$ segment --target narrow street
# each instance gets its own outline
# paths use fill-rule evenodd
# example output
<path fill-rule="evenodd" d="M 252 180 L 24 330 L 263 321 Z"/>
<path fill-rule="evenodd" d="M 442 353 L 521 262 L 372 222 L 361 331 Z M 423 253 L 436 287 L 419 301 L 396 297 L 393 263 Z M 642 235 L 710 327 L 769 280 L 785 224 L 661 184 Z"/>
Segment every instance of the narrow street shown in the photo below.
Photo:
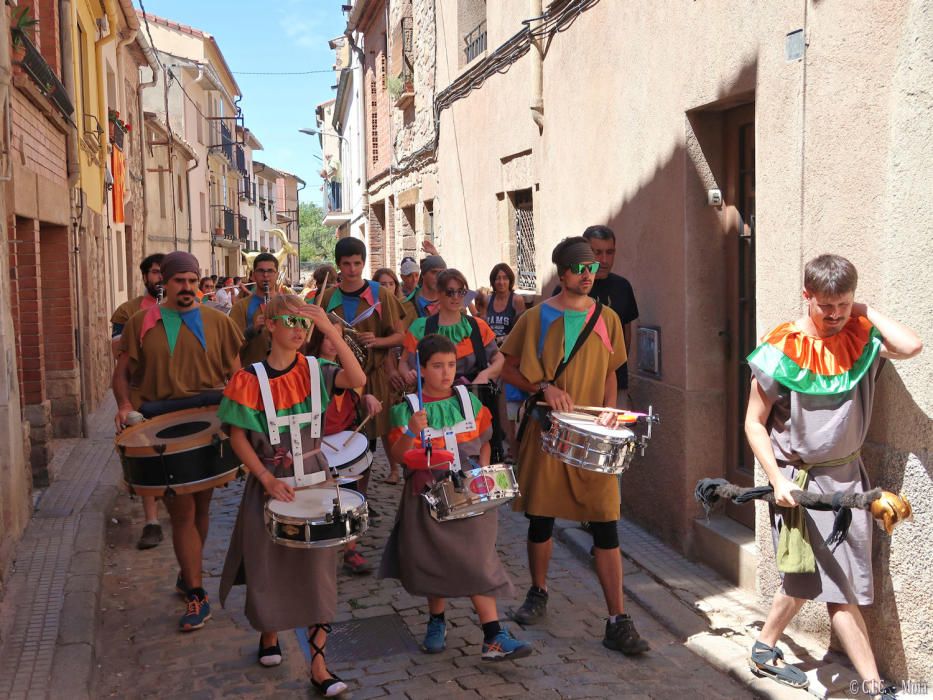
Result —
<path fill-rule="evenodd" d="M 562 544 L 555 546 L 548 622 L 538 628 L 521 629 L 510 623 L 517 635 L 535 642 L 536 654 L 524 659 L 496 664 L 480 661 L 479 648 L 481 634 L 467 600 L 454 600 L 450 604 L 448 649 L 440 655 L 427 655 L 417 650 L 427 613 L 424 600 L 411 597 L 394 581 L 378 581 L 374 575 L 339 578 L 339 614 L 327 649 L 331 669 L 352 685 L 349 697 L 466 698 L 523 697 L 532 698 L 657 698 L 690 697 L 747 698 L 755 696 L 686 648 L 643 609 L 628 601 L 629 611 L 653 649 L 643 658 L 629 658 L 601 647 L 605 610 L 595 575 Z M 238 482 L 215 492 L 205 566 L 205 585 L 211 597 L 213 618 L 202 630 L 188 634 L 177 633 L 177 618 L 183 611 L 182 601 L 173 589 L 176 565 L 169 541 L 143 553 L 133 547 L 142 523 L 139 505 L 121 495 L 107 524 L 107 545 L 99 615 L 100 643 L 97 696 L 121 698 L 217 698 L 229 696 L 288 698 L 309 687 L 304 652 L 295 633 L 282 634 L 285 662 L 276 669 L 261 668 L 256 661 L 258 634 L 250 628 L 243 613 L 243 589 L 235 589 L 224 610 L 215 598 L 226 549 L 243 486 Z M 502 508 L 500 515 L 499 549 L 521 596 L 529 583 L 525 560 L 525 519 Z M 376 478 L 370 500 L 382 517 L 362 541 L 362 551 L 375 567 L 390 529 L 400 486 L 387 486 Z M 377 478 L 387 473 L 381 454 L 374 467 Z M 500 600 L 501 613 L 521 600 Z"/>

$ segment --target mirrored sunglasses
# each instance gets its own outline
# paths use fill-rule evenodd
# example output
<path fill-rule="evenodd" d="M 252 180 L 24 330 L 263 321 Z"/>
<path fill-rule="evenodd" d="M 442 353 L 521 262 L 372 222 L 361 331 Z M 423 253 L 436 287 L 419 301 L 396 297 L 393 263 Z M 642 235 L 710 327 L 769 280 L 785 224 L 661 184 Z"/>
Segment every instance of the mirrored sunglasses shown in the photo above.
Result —
<path fill-rule="evenodd" d="M 294 328 L 299 325 L 305 330 L 310 330 L 313 324 L 312 320 L 306 317 L 293 315 L 279 315 L 271 317 L 272 319 L 281 320 L 286 328 Z"/>
<path fill-rule="evenodd" d="M 597 262 L 592 263 L 574 263 L 569 266 L 570 271 L 574 274 L 580 275 L 587 271 L 594 275 L 598 272 L 600 264 Z"/>

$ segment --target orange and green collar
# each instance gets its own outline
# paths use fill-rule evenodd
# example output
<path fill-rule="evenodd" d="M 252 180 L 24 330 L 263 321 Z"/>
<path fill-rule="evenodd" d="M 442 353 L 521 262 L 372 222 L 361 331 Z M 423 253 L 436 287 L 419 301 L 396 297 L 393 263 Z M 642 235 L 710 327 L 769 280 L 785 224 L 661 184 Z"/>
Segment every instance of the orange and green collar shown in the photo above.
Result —
<path fill-rule="evenodd" d="M 864 317 L 853 317 L 839 333 L 823 339 L 806 334 L 794 323 L 782 324 L 767 334 L 760 345 L 747 356 L 749 364 L 793 391 L 811 395 L 830 395 L 849 391 L 862 379 L 880 352 L 883 342 L 880 332 Z"/>

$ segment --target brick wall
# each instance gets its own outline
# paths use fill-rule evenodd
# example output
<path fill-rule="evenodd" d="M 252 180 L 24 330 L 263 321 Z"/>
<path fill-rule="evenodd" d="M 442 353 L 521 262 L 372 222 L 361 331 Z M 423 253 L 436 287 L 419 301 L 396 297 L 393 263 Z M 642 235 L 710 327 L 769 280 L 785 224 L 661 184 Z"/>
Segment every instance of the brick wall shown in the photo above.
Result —
<path fill-rule="evenodd" d="M 42 327 L 42 289 L 39 278 L 40 246 L 39 226 L 35 220 L 14 217 L 10 227 L 10 234 L 14 242 L 11 250 L 15 252 L 15 267 L 11 268 L 11 275 L 15 280 L 16 292 L 14 296 L 17 316 L 16 330 L 18 338 L 19 364 L 21 380 L 21 394 L 24 405 L 35 404 L 45 401 L 44 362 L 44 349 L 40 332 Z"/>
<path fill-rule="evenodd" d="M 364 130 L 366 145 L 367 169 L 367 180 L 388 168 L 391 161 L 392 149 L 389 124 L 391 117 L 391 107 L 386 85 L 388 65 L 386 31 L 384 11 L 378 8 L 374 10 L 372 22 L 364 30 L 365 61 L 363 66 L 364 82 L 362 94 L 364 105 Z"/>
<path fill-rule="evenodd" d="M 378 202 L 369 206 L 368 215 L 368 229 L 369 233 L 368 248 L 368 255 L 370 262 L 370 269 L 375 270 L 387 266 L 386 262 L 385 241 L 383 223 L 385 216 L 384 202 Z"/>
<path fill-rule="evenodd" d="M 66 185 L 67 181 L 65 136 L 51 125 L 46 117 L 18 89 L 11 89 L 11 100 L 13 143 L 13 149 L 29 169 L 56 184 Z"/>

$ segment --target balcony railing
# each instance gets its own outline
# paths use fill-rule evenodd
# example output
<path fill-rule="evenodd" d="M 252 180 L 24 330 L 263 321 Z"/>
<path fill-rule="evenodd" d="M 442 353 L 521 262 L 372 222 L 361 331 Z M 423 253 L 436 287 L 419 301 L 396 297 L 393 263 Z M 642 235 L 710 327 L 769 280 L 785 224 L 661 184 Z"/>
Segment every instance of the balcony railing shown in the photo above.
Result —
<path fill-rule="evenodd" d="M 248 241 L 249 237 L 249 232 L 248 221 L 246 216 L 240 215 L 238 218 L 238 235 L 240 241 Z"/>
<path fill-rule="evenodd" d="M 25 54 L 21 64 L 24 70 L 48 98 L 67 119 L 74 113 L 74 107 L 69 99 L 65 88 L 52 69 L 43 57 L 41 53 L 24 32 L 13 29 L 14 34 L 22 43 L 25 49 Z"/>
<path fill-rule="evenodd" d="M 487 45 L 487 25 L 485 19 L 481 23 L 464 37 L 465 46 L 464 50 L 465 54 L 466 63 L 470 63 L 481 54 L 486 51 Z"/>
<path fill-rule="evenodd" d="M 231 240 L 237 240 L 236 227 L 236 218 L 233 210 L 228 207 L 223 207 L 223 222 L 224 238 Z"/>
<path fill-rule="evenodd" d="M 235 147 L 235 164 L 238 171 L 245 174 L 247 172 L 245 154 L 245 150 L 241 145 L 237 144 Z"/>
<path fill-rule="evenodd" d="M 342 183 L 333 181 L 326 181 L 324 187 L 324 205 L 325 213 L 343 211 Z"/>
<path fill-rule="evenodd" d="M 221 123 L 221 140 L 222 152 L 232 164 L 234 161 L 233 146 L 233 142 L 229 128 L 225 124 Z"/>

